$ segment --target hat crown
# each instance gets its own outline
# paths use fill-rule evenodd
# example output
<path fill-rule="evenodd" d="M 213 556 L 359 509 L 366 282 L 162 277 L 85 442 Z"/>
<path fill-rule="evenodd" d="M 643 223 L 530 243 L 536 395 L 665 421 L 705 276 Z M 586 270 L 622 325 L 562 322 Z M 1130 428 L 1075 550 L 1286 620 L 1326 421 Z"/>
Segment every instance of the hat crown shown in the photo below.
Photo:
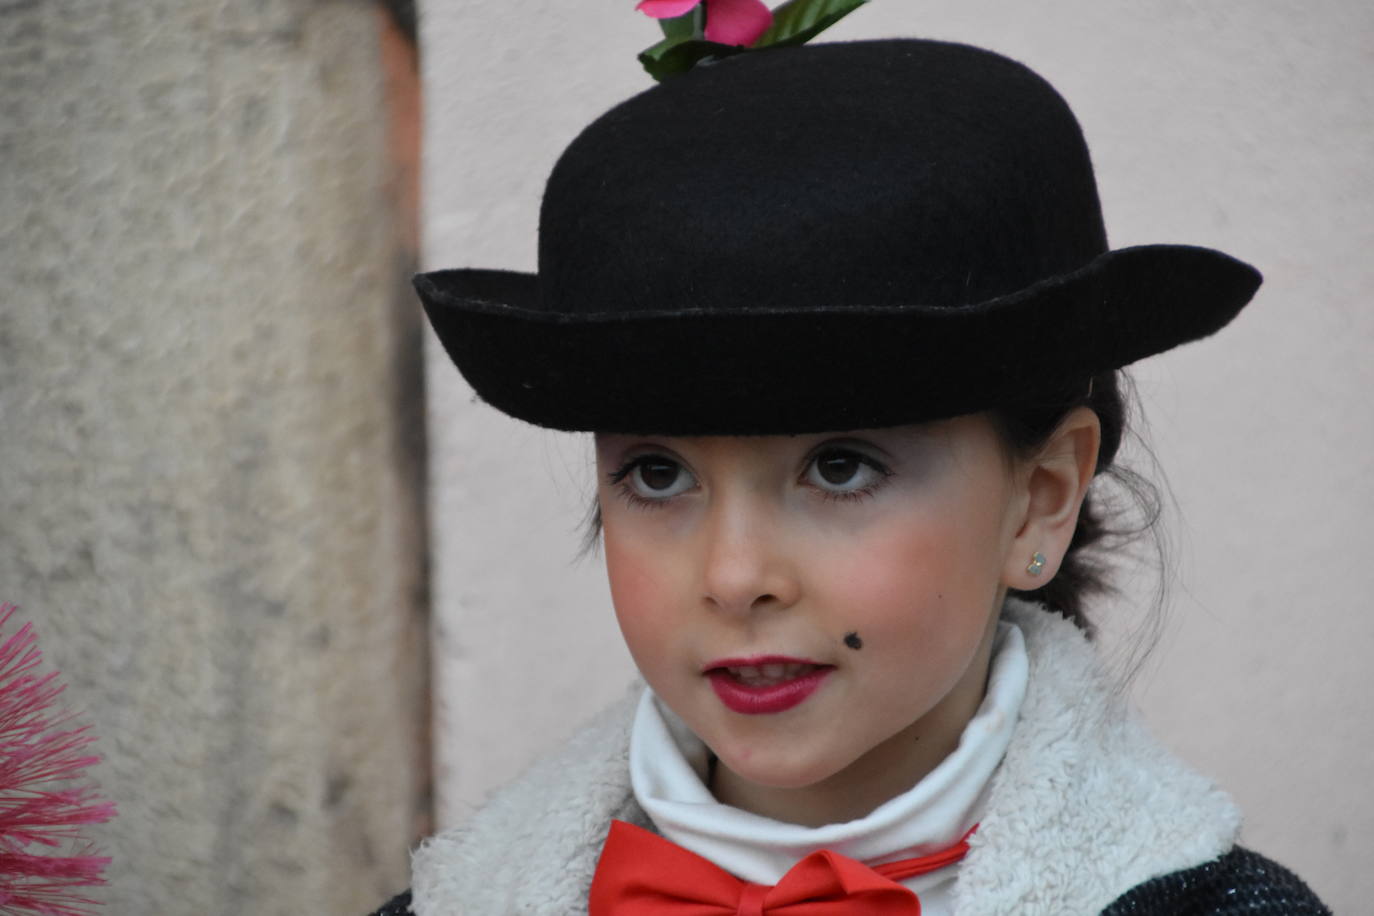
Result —
<path fill-rule="evenodd" d="M 985 301 L 1083 266 L 1108 249 L 1089 155 L 1078 124 L 1057 91 L 1026 67 L 992 52 L 957 44 L 904 39 L 829 44 L 749 53 L 708 65 L 636 95 L 590 124 L 563 153 L 549 180 L 541 213 L 539 257 L 543 307 L 568 314 L 901 305 L 957 306 Z"/>

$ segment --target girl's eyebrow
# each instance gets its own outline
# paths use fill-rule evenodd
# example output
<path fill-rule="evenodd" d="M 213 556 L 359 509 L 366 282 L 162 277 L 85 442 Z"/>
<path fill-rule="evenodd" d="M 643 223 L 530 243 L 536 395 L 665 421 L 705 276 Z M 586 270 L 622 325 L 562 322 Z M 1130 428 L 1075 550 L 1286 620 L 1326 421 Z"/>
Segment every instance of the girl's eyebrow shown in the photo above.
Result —
<path fill-rule="evenodd" d="M 626 436 L 623 443 L 598 441 L 596 448 L 596 460 L 610 467 L 612 472 L 622 468 L 638 458 L 653 455 L 659 455 L 689 468 L 691 464 L 682 449 L 672 447 L 666 444 L 663 439 Z"/>
<path fill-rule="evenodd" d="M 598 453 L 612 453 L 623 455 L 639 450 L 648 451 L 658 450 L 666 452 L 676 453 L 678 449 L 668 444 L 667 440 L 672 437 L 649 437 L 621 436 L 617 435 L 606 442 L 599 438 L 596 446 Z"/>
<path fill-rule="evenodd" d="M 832 441 L 839 446 L 848 443 L 865 446 L 879 452 L 888 460 L 899 461 L 905 450 L 928 446 L 935 438 L 935 431 L 928 423 L 906 427 L 896 427 L 822 434 L 816 437 L 812 449 Z"/>
<path fill-rule="evenodd" d="M 850 447 L 869 449 L 880 453 L 886 458 L 895 459 L 895 455 L 890 448 L 886 447 L 879 441 L 878 437 L 864 434 L 847 433 L 839 435 L 822 436 L 808 449 L 808 453 L 825 446 Z"/>

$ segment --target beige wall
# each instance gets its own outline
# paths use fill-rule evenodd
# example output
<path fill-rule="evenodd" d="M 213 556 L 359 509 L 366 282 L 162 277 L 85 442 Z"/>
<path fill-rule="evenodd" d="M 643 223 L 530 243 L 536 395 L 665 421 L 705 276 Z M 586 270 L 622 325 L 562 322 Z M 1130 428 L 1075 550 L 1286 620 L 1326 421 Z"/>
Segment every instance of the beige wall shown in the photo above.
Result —
<path fill-rule="evenodd" d="M 1153 445 L 1182 509 L 1168 520 L 1178 559 L 1166 636 L 1135 686 L 1151 722 L 1172 746 L 1235 793 L 1249 815 L 1245 840 L 1303 873 L 1340 912 L 1363 912 L 1374 889 L 1374 796 L 1366 788 L 1374 715 L 1365 657 L 1374 646 L 1374 616 L 1365 612 L 1374 581 L 1361 534 L 1374 505 L 1374 425 L 1367 399 L 1374 390 L 1374 220 L 1374 172 L 1368 164 L 1374 141 L 1374 6 L 1337 0 L 1299 5 L 1268 0 L 1138 4 L 1119 0 L 1068 0 L 1053 4 L 878 0 L 831 32 L 833 39 L 909 35 L 964 40 L 1018 57 L 1051 79 L 1077 111 L 1093 149 L 1112 243 L 1189 242 L 1221 247 L 1262 267 L 1268 280 L 1253 306 L 1223 335 L 1148 362 L 1138 372 Z M 573 562 L 591 477 L 585 440 L 531 429 L 478 404 L 431 341 L 430 358 L 440 820 L 453 823 L 487 790 L 617 692 L 632 670 L 615 630 L 598 561 Z M 588 120 L 648 82 L 633 55 L 658 37 L 655 26 L 624 3 L 435 3 L 421 6 L 427 94 L 425 257 L 428 266 L 532 267 L 541 184 L 559 151 Z M 1124 601 L 1099 615 L 1129 622 L 1135 612 Z"/>
<path fill-rule="evenodd" d="M 91 834 L 113 858 L 105 912 L 220 916 L 367 912 L 406 884 L 408 846 L 427 820 L 425 667 L 418 312 L 405 284 L 410 261 L 388 158 L 378 9 L 367 3 L 308 0 L 55 0 L 0 8 L 0 595 L 35 623 L 47 658 L 71 685 L 63 698 L 94 726 L 105 761 L 92 771 L 120 814 Z"/>

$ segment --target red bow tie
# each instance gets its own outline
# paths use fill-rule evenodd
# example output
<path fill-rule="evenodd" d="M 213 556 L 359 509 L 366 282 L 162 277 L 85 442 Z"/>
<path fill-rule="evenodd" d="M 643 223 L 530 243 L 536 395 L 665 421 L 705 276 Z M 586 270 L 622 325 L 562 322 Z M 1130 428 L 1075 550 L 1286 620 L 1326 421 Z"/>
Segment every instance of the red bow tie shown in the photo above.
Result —
<path fill-rule="evenodd" d="M 930 872 L 961 860 L 969 850 L 968 840 L 976 825 L 954 846 L 933 854 L 870 867 L 827 849 L 815 852 L 798 861 L 774 886 L 746 883 L 705 859 L 650 832 L 621 821 L 613 820 L 592 882 L 588 916 L 850 916 L 858 912 L 870 916 L 919 916 L 921 909 L 917 896 L 897 881 Z"/>

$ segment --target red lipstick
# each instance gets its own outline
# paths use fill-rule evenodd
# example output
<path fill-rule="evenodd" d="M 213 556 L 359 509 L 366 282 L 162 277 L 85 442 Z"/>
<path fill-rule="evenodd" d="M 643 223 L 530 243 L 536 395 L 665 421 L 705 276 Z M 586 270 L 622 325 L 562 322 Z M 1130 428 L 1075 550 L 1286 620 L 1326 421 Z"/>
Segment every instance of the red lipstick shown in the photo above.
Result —
<path fill-rule="evenodd" d="M 783 656 L 770 655 L 716 660 L 703 667 L 703 671 L 722 703 L 734 712 L 745 714 L 769 714 L 781 712 L 799 705 L 818 689 L 834 667 L 809 660 Z"/>

